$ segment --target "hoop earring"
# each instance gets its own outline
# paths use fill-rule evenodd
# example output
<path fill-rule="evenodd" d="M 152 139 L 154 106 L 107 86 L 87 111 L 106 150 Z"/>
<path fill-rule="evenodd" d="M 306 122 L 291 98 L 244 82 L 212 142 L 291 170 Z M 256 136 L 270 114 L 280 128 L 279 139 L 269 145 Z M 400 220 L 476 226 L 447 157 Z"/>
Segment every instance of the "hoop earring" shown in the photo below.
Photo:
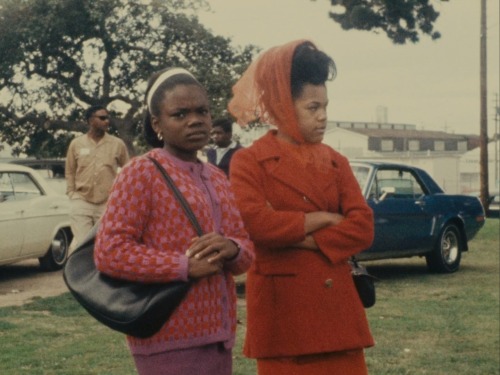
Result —
<path fill-rule="evenodd" d="M 163 140 L 162 134 L 160 132 L 157 134 L 157 138 L 161 141 Z"/>

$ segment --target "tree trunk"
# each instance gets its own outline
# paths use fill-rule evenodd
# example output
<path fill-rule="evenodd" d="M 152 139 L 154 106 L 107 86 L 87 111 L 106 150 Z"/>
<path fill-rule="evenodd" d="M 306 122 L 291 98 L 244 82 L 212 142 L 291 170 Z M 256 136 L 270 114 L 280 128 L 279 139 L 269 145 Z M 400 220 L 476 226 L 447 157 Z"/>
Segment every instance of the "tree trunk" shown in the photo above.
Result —
<path fill-rule="evenodd" d="M 133 131 L 134 125 L 131 121 L 125 119 L 115 118 L 113 120 L 113 124 L 118 131 L 119 136 L 125 143 L 127 147 L 130 157 L 136 156 L 136 150 L 134 146 L 135 135 Z"/>

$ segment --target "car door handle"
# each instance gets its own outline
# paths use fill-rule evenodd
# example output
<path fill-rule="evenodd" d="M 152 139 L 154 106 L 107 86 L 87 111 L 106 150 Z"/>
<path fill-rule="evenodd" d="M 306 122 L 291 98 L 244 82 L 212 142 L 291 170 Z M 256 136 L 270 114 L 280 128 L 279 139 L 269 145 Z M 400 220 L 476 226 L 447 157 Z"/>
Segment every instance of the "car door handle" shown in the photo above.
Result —
<path fill-rule="evenodd" d="M 425 202 L 421 200 L 417 200 L 416 202 L 415 200 L 415 204 L 421 206 L 425 206 Z"/>

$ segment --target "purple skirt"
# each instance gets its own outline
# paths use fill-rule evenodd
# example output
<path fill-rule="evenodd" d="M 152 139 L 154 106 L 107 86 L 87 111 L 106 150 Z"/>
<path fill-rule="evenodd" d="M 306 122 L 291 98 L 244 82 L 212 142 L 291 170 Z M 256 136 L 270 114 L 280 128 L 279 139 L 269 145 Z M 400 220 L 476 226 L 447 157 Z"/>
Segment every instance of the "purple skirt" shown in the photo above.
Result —
<path fill-rule="evenodd" d="M 187 374 L 192 375 L 232 375 L 232 350 L 224 348 L 223 343 L 216 343 L 204 346 L 170 351 L 149 355 L 145 355 L 137 354 L 133 356 L 137 370 L 139 375 L 183 375 Z"/>

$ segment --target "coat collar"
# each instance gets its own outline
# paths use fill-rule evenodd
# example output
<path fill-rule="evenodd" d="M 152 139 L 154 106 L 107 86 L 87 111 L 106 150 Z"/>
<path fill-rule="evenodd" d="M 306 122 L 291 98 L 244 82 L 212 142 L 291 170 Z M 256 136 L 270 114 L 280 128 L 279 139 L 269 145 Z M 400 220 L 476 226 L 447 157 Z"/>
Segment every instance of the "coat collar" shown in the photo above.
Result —
<path fill-rule="evenodd" d="M 256 159 L 263 167 L 269 175 L 296 190 L 302 195 L 304 200 L 309 201 L 319 208 L 325 207 L 325 196 L 324 191 L 332 185 L 336 183 L 337 174 L 332 170 L 337 169 L 337 163 L 335 159 L 335 152 L 330 152 L 332 169 L 322 171 L 300 170 L 300 173 L 296 173 L 297 169 L 297 165 L 292 158 L 286 156 L 282 151 L 276 137 L 276 131 L 271 130 L 251 146 L 255 151 L 255 155 Z M 311 183 L 311 181 L 317 181 L 322 183 Z"/>

